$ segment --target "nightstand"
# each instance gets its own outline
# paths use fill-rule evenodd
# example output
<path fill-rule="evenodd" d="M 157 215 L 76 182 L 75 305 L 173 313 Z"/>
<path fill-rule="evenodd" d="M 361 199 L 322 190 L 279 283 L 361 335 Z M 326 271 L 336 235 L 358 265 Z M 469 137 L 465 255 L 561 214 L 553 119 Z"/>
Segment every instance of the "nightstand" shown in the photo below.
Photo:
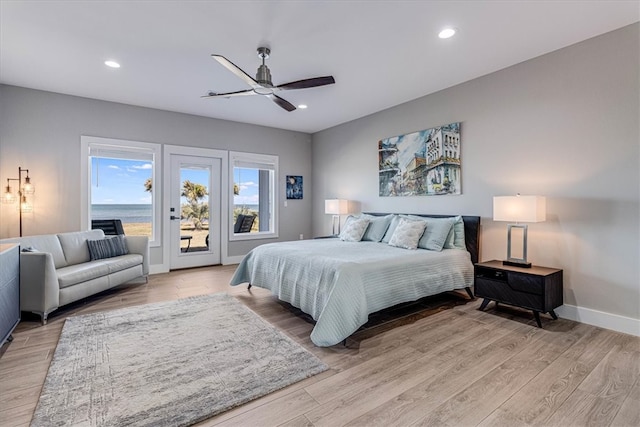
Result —
<path fill-rule="evenodd" d="M 526 268 L 503 265 L 502 261 L 494 260 L 475 264 L 475 273 L 474 292 L 476 296 L 484 298 L 479 310 L 484 310 L 489 302 L 503 303 L 527 309 L 532 310 L 538 327 L 542 328 L 539 313 L 549 313 L 553 319 L 558 319 L 554 309 L 563 304 L 563 271 L 559 269 L 536 266 Z"/>

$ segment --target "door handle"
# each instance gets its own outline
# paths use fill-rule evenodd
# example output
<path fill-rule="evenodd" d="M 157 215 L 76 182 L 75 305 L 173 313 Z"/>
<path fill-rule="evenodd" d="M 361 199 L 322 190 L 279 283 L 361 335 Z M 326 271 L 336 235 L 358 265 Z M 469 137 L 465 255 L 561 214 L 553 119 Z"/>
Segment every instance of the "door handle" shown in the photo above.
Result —
<path fill-rule="evenodd" d="M 179 220 L 182 218 L 172 215 L 170 216 L 170 220 Z"/>

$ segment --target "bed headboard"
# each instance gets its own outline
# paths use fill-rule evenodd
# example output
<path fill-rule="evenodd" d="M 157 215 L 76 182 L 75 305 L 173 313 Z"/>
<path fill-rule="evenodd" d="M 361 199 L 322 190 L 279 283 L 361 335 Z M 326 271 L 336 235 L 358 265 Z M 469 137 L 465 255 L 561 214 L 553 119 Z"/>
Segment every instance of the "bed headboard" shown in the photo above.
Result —
<path fill-rule="evenodd" d="M 466 247 L 471 256 L 471 260 L 474 264 L 479 262 L 480 231 L 480 216 L 469 216 L 463 215 L 462 217 L 464 222 L 465 238 Z M 423 214 L 412 214 L 410 215 L 427 217 L 440 218 L 453 217 L 458 215 Z M 389 215 L 389 213 L 384 213 L 364 212 L 369 215 L 380 216 Z"/>

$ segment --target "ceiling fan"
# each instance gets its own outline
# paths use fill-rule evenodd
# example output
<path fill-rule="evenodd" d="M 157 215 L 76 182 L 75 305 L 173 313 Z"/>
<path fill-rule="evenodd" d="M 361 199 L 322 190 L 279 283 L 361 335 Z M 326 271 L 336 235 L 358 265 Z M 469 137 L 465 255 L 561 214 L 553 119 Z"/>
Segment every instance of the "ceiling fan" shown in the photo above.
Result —
<path fill-rule="evenodd" d="M 212 54 L 211 56 L 226 68 L 249 85 L 252 89 L 225 93 L 220 93 L 210 92 L 201 98 L 210 98 L 221 97 L 228 98 L 236 96 L 255 95 L 262 95 L 267 97 L 284 109 L 288 111 L 294 111 L 296 107 L 284 99 L 274 93 L 283 90 L 304 89 L 327 85 L 336 83 L 333 76 L 328 76 L 305 79 L 292 82 L 276 86 L 272 84 L 270 69 L 265 65 L 265 59 L 269 58 L 270 53 L 270 49 L 265 47 L 259 47 L 257 50 L 258 57 L 262 59 L 262 65 L 258 68 L 255 79 L 254 79 L 233 63 L 221 55 Z"/>

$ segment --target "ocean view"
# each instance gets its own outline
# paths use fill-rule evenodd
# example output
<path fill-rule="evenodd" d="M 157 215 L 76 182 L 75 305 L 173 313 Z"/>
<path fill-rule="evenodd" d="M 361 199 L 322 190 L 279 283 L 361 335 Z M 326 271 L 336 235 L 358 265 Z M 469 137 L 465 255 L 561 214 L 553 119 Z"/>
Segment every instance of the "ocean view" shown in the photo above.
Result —
<path fill-rule="evenodd" d="M 124 223 L 151 223 L 152 217 L 152 204 L 92 204 L 92 219 L 120 219 Z"/>
<path fill-rule="evenodd" d="M 92 219 L 120 219 L 124 223 L 151 223 L 152 215 L 152 205 L 148 204 L 92 204 Z M 235 205 L 235 208 L 244 208 L 256 211 L 258 210 L 258 205 Z"/>

